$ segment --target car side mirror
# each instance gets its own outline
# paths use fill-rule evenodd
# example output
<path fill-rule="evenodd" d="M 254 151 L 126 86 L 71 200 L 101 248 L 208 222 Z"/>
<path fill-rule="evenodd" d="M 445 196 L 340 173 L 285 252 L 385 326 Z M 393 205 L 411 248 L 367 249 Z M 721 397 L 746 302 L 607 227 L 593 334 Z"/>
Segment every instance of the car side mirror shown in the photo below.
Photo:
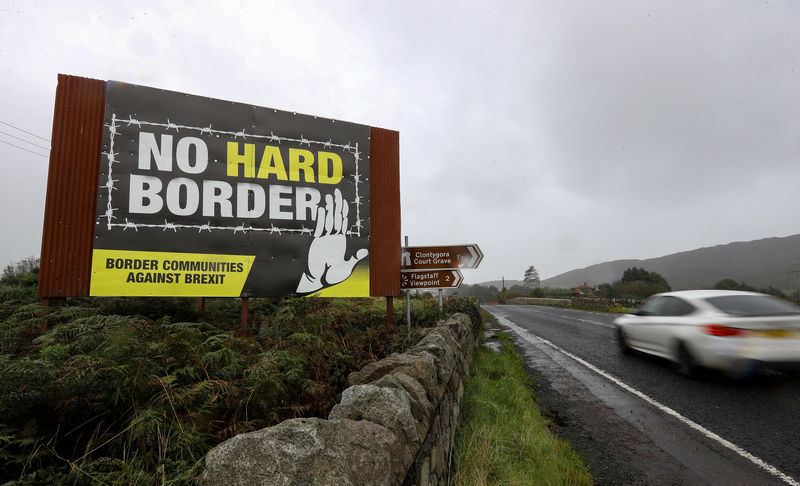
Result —
<path fill-rule="evenodd" d="M 643 316 L 647 315 L 647 312 L 643 310 L 639 309 L 635 309 L 631 311 L 630 314 L 638 316 Z"/>

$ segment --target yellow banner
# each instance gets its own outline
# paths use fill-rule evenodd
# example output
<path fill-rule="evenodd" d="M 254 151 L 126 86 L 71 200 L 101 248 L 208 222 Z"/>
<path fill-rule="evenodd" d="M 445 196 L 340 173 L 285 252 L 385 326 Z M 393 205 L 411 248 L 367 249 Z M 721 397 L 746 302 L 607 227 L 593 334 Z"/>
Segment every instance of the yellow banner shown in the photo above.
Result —
<path fill-rule="evenodd" d="M 94 249 L 93 254 L 90 296 L 166 296 L 199 297 L 239 297 L 255 259 L 254 255 L 229 255 Z"/>

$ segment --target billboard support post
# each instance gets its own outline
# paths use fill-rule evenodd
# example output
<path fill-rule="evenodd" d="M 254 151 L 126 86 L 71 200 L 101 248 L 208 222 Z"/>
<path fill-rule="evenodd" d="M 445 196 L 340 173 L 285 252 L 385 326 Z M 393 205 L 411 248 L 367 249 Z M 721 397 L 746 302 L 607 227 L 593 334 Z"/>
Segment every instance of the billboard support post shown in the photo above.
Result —
<path fill-rule="evenodd" d="M 242 301 L 241 308 L 241 337 L 248 338 L 249 313 L 249 297 L 242 297 L 241 300 Z"/>
<path fill-rule="evenodd" d="M 391 331 L 393 324 L 393 296 L 386 296 L 386 330 Z"/>

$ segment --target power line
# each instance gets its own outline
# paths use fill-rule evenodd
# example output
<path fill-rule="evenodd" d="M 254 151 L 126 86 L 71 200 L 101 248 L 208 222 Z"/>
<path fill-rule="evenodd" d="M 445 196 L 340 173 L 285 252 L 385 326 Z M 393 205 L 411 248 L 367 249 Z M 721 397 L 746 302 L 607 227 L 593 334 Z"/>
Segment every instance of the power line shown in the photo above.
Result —
<path fill-rule="evenodd" d="M 3 143 L 20 149 L 33 154 L 38 155 L 45 158 L 49 158 L 49 156 L 44 154 L 39 153 L 17 145 L 11 143 L 0 139 L 0 143 Z"/>
<path fill-rule="evenodd" d="M 33 133 L 17 127 L 9 123 L 0 120 L 0 124 L 2 124 L 25 133 L 47 142 L 50 142 L 50 140 Z"/>
<path fill-rule="evenodd" d="M 34 143 L 25 139 L 16 136 L 0 130 L 0 134 L 3 134 L 10 137 L 24 142 L 39 148 L 49 151 L 50 149 L 49 147 L 45 147 Z"/>

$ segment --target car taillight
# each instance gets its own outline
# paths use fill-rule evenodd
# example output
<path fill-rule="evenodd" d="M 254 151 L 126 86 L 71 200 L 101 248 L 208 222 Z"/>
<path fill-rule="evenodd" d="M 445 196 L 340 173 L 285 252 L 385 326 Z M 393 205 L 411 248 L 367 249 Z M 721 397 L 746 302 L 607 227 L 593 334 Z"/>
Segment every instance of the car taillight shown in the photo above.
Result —
<path fill-rule="evenodd" d="M 739 328 L 736 328 L 718 324 L 707 324 L 703 326 L 703 332 L 710 335 L 721 337 L 740 337 L 745 336 L 749 334 L 748 330 Z"/>

